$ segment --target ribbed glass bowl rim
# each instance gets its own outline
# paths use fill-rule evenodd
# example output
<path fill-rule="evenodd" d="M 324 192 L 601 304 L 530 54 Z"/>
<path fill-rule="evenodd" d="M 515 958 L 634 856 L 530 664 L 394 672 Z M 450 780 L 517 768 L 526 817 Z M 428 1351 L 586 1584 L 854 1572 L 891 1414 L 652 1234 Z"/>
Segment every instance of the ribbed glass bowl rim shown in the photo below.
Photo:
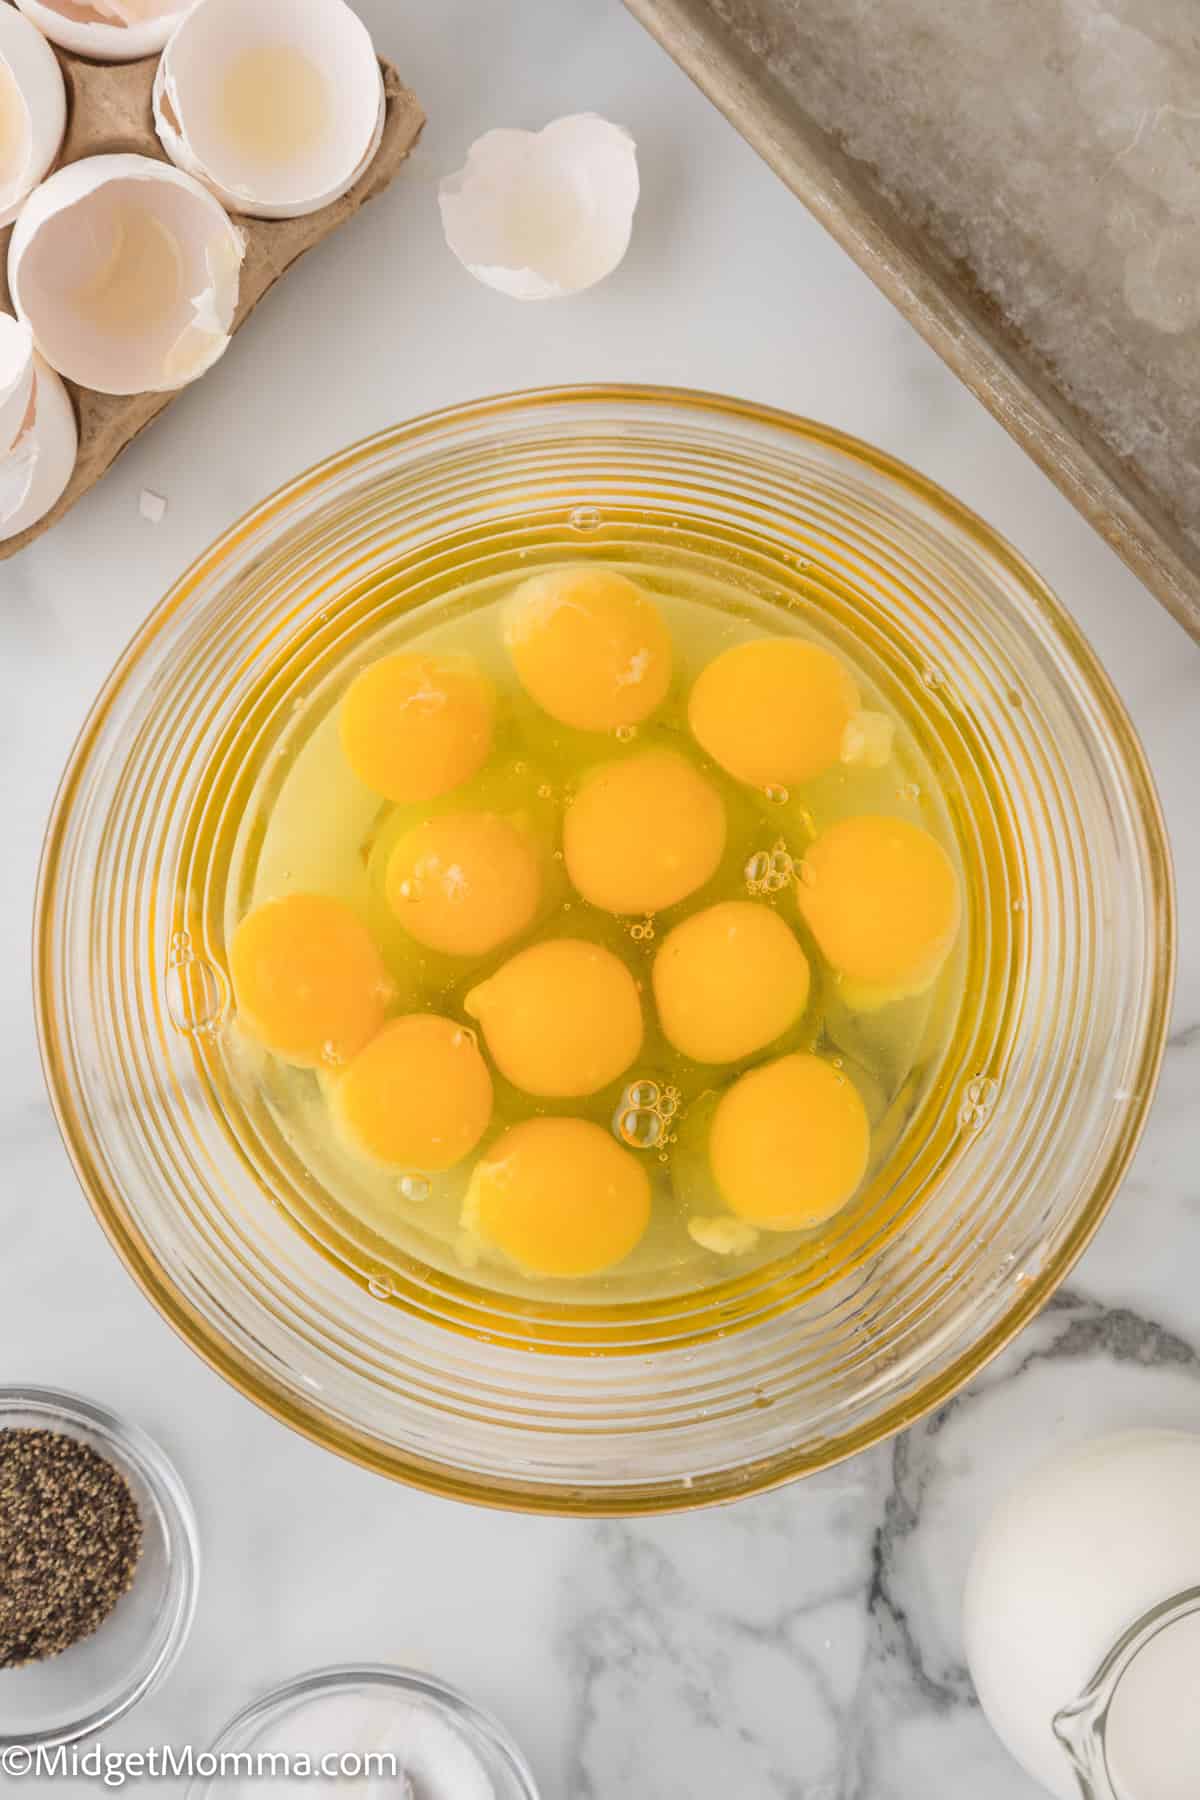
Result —
<path fill-rule="evenodd" d="M 942 1405 L 992 1360 L 1042 1308 L 1087 1247 L 1109 1208 L 1141 1139 L 1166 1046 L 1175 972 L 1175 911 L 1172 863 L 1166 827 L 1149 763 L 1126 709 L 1095 652 L 1057 597 L 1021 554 L 963 503 L 895 456 L 834 427 L 773 407 L 703 390 L 644 384 L 586 383 L 503 393 L 429 412 L 355 442 L 307 469 L 242 516 L 183 573 L 133 636 L 101 689 L 73 747 L 51 811 L 39 873 L 34 922 L 34 1000 L 40 1052 L 53 1109 L 79 1181 L 103 1230 L 139 1287 L 189 1346 L 239 1391 L 280 1421 L 357 1464 L 427 1491 L 508 1511 L 607 1516 L 687 1510 L 768 1490 L 867 1450 Z M 1157 982 L 1145 1029 L 1137 1082 L 1106 1165 L 1057 1249 L 1015 1291 L 1008 1309 L 969 1346 L 907 1396 L 818 1449 L 804 1444 L 681 1492 L 677 1484 L 629 1495 L 607 1490 L 542 1491 L 531 1483 L 518 1497 L 409 1462 L 363 1433 L 280 1400 L 259 1369 L 240 1356 L 183 1303 L 145 1238 L 94 1168 L 83 1111 L 56 1076 L 52 990 L 54 951 L 53 876 L 77 794 L 109 713 L 159 633 L 250 539 L 268 530 L 276 543 L 295 513 L 358 468 L 444 432 L 516 422 L 524 412 L 571 406 L 617 409 L 622 405 L 669 407 L 717 425 L 740 421 L 836 452 L 931 508 L 1018 583 L 1043 630 L 1072 661 L 1103 715 L 1111 746 L 1126 768 L 1149 849 L 1147 871 L 1154 922 Z"/>
<path fill-rule="evenodd" d="M 539 1800 L 539 1789 L 523 1754 L 503 1724 L 452 1685 L 423 1671 L 399 1665 L 367 1663 L 327 1666 L 294 1677 L 249 1702 L 231 1718 L 208 1749 L 215 1756 L 247 1748 L 246 1733 L 256 1731 L 298 1701 L 363 1688 L 386 1689 L 414 1701 L 423 1702 L 467 1729 L 468 1736 L 481 1740 L 501 1761 L 513 1787 L 513 1800 Z M 185 1800 L 205 1800 L 219 1777 L 200 1776 L 190 1781 Z"/>
<path fill-rule="evenodd" d="M 55 1748 L 106 1730 L 161 1685 L 177 1661 L 189 1636 L 198 1599 L 199 1549 L 197 1526 L 189 1495 L 173 1463 L 150 1435 L 86 1398 L 54 1388 L 35 1385 L 0 1385 L 0 1429 L 18 1415 L 36 1417 L 37 1429 L 84 1432 L 104 1445 L 118 1470 L 132 1469 L 153 1495 L 171 1530 L 166 1592 L 175 1596 L 168 1617 L 163 1621 L 158 1652 L 150 1663 L 139 1663 L 123 1688 L 108 1703 L 81 1712 L 77 1718 L 49 1730 L 0 1734 L 0 1749 Z"/>

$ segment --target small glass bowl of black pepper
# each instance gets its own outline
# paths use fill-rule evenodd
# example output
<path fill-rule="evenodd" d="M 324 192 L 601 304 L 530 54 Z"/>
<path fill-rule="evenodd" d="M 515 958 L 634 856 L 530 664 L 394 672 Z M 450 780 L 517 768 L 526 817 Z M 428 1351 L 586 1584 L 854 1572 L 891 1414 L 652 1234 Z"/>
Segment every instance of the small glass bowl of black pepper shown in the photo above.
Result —
<path fill-rule="evenodd" d="M 98 1735 L 160 1684 L 180 1654 L 194 1615 L 198 1573 L 197 1535 L 190 1501 L 174 1468 L 151 1438 L 87 1400 L 43 1387 L 0 1387 L 0 1749 L 59 1745 Z"/>

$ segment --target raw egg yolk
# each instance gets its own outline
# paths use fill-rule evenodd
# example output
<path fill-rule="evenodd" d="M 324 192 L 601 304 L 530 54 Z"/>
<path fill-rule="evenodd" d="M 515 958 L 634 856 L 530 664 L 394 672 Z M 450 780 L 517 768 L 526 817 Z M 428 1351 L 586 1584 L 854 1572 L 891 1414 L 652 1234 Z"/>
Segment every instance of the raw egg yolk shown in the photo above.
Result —
<path fill-rule="evenodd" d="M 820 646 L 794 638 L 761 638 L 732 647 L 714 659 L 699 675 L 689 700 L 689 726 L 700 745 L 715 762 L 736 779 L 761 789 L 808 781 L 839 760 L 846 726 L 861 708 L 855 680 L 837 658 Z"/>
<path fill-rule="evenodd" d="M 385 885 L 390 906 L 407 932 L 422 946 L 454 956 L 479 956 L 522 933 L 535 917 L 541 893 L 541 874 L 536 850 L 527 833 L 510 821 L 488 811 L 440 814 L 414 827 L 399 839 L 388 860 Z"/>
<path fill-rule="evenodd" d="M 866 1110 L 856 1088 L 844 1074 L 814 1055 L 793 1053 L 755 1069 L 736 1080 L 719 1102 L 710 1131 L 709 1154 L 713 1177 L 728 1207 L 744 1221 L 766 1230 L 800 1230 L 819 1225 L 847 1202 L 860 1184 L 868 1163 L 870 1132 Z"/>
<path fill-rule="evenodd" d="M 355 775 L 368 787 L 396 805 L 432 800 L 467 781 L 483 766 L 491 751 L 494 722 L 494 696 L 490 684 L 471 659 L 402 652 L 382 658 L 362 671 L 351 684 L 341 704 L 339 724 L 342 749 Z"/>
<path fill-rule="evenodd" d="M 794 1024 L 807 1004 L 810 979 L 807 959 L 793 931 L 771 908 L 745 900 L 714 905 L 681 922 L 666 936 L 653 965 L 653 985 L 662 1030 L 672 1045 L 686 1056 L 703 1063 L 735 1062 L 765 1047 Z"/>
<path fill-rule="evenodd" d="M 493 1104 L 492 1080 L 472 1032 L 448 1018 L 427 1014 L 413 1014 L 391 1020 L 355 1058 L 337 1080 L 332 1095 L 333 1114 L 348 1142 L 359 1152 L 385 1165 L 435 1172 L 451 1168 L 474 1149 L 490 1122 Z"/>
<path fill-rule="evenodd" d="M 576 1277 L 596 1274 L 622 1261 L 637 1246 L 650 1220 L 651 1182 L 633 1153 L 621 1148 L 601 1126 L 577 1118 L 534 1118 L 509 1129 L 475 1167 L 465 1207 L 464 1224 L 524 1270 L 541 1276 Z"/>
<path fill-rule="evenodd" d="M 935 977 L 955 940 L 962 914 L 959 879 L 948 854 L 927 829 L 901 818 L 868 815 L 843 819 L 822 832 L 808 848 L 800 868 L 797 895 L 800 911 L 822 952 L 843 979 L 843 993 L 848 1002 L 866 1007 L 923 990 Z"/>
<path fill-rule="evenodd" d="M 650 750 L 597 767 L 586 776 L 564 819 L 564 854 L 568 876 L 585 901 L 614 914 L 651 914 L 678 903 L 704 885 L 715 874 L 726 845 L 725 807 L 715 788 L 680 754 L 666 750 Z"/>
<path fill-rule="evenodd" d="M 575 939 L 550 939 L 524 949 L 466 997 L 464 1010 L 481 1024 L 490 1054 L 507 1079 L 526 1092 L 545 1097 L 571 1097 L 592 1094 L 618 1078 L 639 1054 L 643 1036 L 642 1010 L 635 979 L 617 956 L 602 946 Z"/>
<path fill-rule="evenodd" d="M 533 576 L 519 587 L 509 603 L 504 622 L 505 642 L 522 686 L 543 710 L 560 723 L 586 731 L 605 732 L 640 724 L 662 703 L 670 683 L 673 645 L 654 600 L 631 581 L 609 570 L 579 567 Z"/>
<path fill-rule="evenodd" d="M 230 971 L 240 1024 L 248 1033 L 287 1062 L 306 1067 L 337 1065 L 353 1057 L 381 1026 L 392 989 L 388 972 L 367 928 L 345 903 L 325 895 L 298 893 L 258 906 L 239 923 L 230 946 Z"/>

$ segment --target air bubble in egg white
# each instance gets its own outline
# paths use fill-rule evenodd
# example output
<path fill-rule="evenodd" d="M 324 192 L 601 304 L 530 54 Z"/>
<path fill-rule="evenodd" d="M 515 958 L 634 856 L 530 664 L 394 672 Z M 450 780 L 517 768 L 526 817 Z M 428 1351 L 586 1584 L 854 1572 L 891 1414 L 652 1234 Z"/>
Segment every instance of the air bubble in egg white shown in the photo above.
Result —
<path fill-rule="evenodd" d="M 642 1079 L 629 1083 L 623 1091 L 614 1116 L 613 1125 L 617 1136 L 630 1147 L 637 1150 L 660 1149 L 659 1161 L 669 1160 L 661 1147 L 676 1142 L 672 1126 L 677 1120 L 680 1109 L 680 1091 L 672 1085 L 662 1087 L 657 1081 Z"/>
<path fill-rule="evenodd" d="M 630 1108 L 618 1115 L 618 1133 L 625 1143 L 635 1149 L 647 1149 L 655 1147 L 662 1138 L 662 1122 L 653 1111 Z"/>
<path fill-rule="evenodd" d="M 780 839 L 770 851 L 760 850 L 751 855 L 744 867 L 747 892 L 752 895 L 780 893 L 794 879 L 795 867 L 793 859 L 785 844 Z"/>

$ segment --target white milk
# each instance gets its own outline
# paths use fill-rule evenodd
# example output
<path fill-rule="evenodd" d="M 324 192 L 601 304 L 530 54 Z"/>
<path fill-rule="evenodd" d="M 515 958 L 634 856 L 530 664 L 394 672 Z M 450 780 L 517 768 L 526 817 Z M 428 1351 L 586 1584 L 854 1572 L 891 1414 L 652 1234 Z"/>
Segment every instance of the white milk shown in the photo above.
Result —
<path fill-rule="evenodd" d="M 1107 1763 L 1118 1800 L 1139 1800 L 1143 1794 L 1158 1800 L 1196 1800 L 1200 1792 L 1200 1614 L 1198 1610 L 1156 1635 L 1134 1659 L 1116 1687 L 1108 1714 L 1106 1734 Z"/>
<path fill-rule="evenodd" d="M 1156 1429 L 1103 1438 L 1062 1454 L 1033 1472 L 999 1505 L 979 1541 L 969 1570 L 964 1607 L 964 1635 L 971 1673 L 985 1713 L 997 1733 L 1033 1777 L 1062 1800 L 1079 1800 L 1081 1786 L 1051 1725 L 1057 1711 L 1079 1698 L 1123 1635 L 1153 1608 L 1200 1585 L 1200 1436 Z M 1120 1675 L 1106 1712 L 1107 1779 L 1102 1767 L 1093 1780 L 1097 1800 L 1195 1800 L 1200 1794 L 1200 1612 L 1193 1612 L 1150 1637 Z"/>

